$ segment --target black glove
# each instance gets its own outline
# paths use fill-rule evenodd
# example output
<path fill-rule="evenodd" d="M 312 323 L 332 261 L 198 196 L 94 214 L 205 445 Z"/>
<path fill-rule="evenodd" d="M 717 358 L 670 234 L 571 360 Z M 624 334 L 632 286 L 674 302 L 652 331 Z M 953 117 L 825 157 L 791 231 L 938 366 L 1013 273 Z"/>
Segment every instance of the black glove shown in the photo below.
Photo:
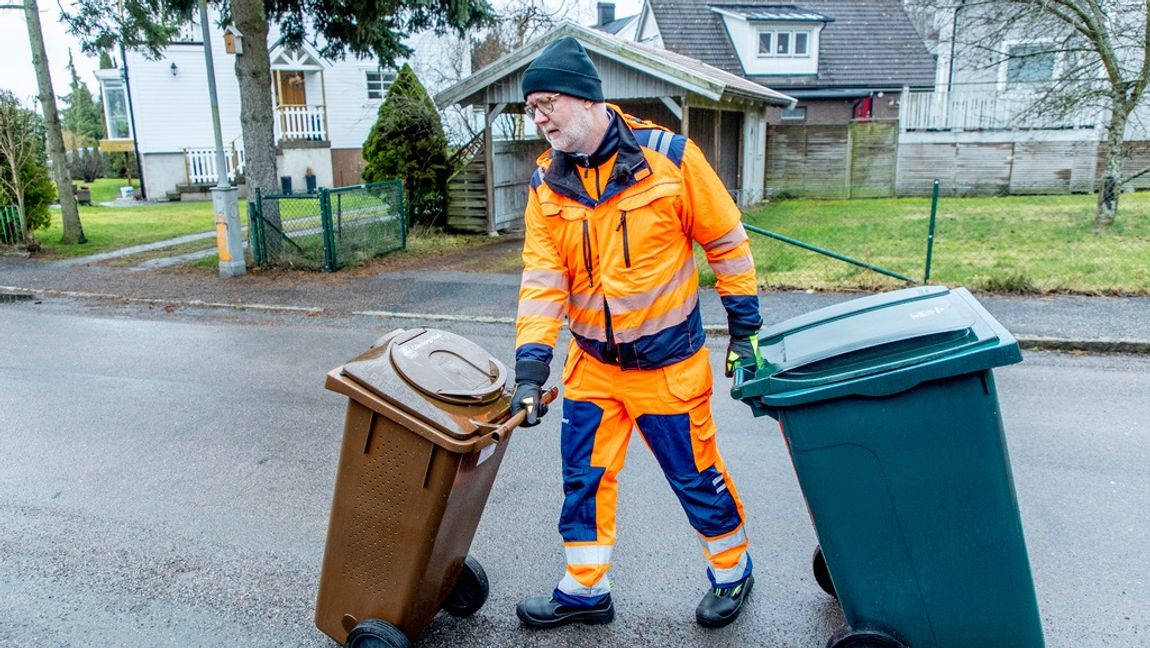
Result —
<path fill-rule="evenodd" d="M 753 374 L 762 364 L 762 358 L 759 350 L 757 334 L 753 334 L 748 337 L 731 338 L 727 350 L 725 365 L 725 374 L 728 378 L 733 376 L 736 367 L 745 367 Z"/>
<path fill-rule="evenodd" d="M 526 416 L 520 427 L 531 427 L 537 425 L 548 410 L 547 405 L 542 402 L 542 390 L 541 386 L 532 382 L 522 382 L 516 384 L 511 403 L 511 415 L 517 414 L 520 410 L 527 410 Z"/>
<path fill-rule="evenodd" d="M 521 427 L 531 427 L 537 425 L 549 409 L 542 399 L 542 386 L 546 381 L 550 372 L 550 367 L 546 363 L 535 360 L 521 360 L 516 363 L 516 383 L 510 406 L 510 412 L 513 416 L 522 410 L 526 410 L 527 414 Z"/>

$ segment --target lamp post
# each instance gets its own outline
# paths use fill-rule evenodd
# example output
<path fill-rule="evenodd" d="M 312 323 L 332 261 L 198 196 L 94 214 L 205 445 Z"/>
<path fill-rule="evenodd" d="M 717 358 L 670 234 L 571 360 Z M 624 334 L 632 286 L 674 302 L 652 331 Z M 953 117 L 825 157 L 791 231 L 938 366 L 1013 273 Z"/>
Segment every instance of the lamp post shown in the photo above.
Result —
<path fill-rule="evenodd" d="M 217 173 L 217 185 L 211 189 L 217 236 L 217 246 L 219 274 L 220 278 L 232 278 L 246 274 L 246 268 L 238 210 L 238 189 L 228 181 L 220 118 L 206 0 L 199 0 L 199 8 L 214 133 Z"/>
<path fill-rule="evenodd" d="M 120 54 L 121 76 L 124 88 L 130 127 L 137 176 L 140 186 L 140 198 L 147 199 L 147 193 L 142 171 L 142 160 L 139 150 L 139 142 L 136 130 L 128 65 L 125 48 L 121 37 L 119 48 Z"/>

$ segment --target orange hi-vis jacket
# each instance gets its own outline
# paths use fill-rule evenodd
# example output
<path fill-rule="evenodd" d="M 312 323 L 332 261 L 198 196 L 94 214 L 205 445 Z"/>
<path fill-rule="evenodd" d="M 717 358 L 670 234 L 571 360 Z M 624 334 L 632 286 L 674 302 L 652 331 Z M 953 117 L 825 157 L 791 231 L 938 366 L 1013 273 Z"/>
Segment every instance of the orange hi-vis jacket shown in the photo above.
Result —
<path fill-rule="evenodd" d="M 727 313 L 729 333 L 734 337 L 748 337 L 761 327 L 754 262 L 738 208 L 698 147 L 686 137 L 629 116 L 610 104 L 612 123 L 595 158 L 549 151 L 539 158 L 525 213 L 526 231 L 516 333 L 516 359 L 550 362 L 564 314 L 577 345 L 596 359 L 626 369 L 657 369 L 691 357 L 704 343 L 693 243 L 700 244 L 716 276 L 718 292 Z"/>

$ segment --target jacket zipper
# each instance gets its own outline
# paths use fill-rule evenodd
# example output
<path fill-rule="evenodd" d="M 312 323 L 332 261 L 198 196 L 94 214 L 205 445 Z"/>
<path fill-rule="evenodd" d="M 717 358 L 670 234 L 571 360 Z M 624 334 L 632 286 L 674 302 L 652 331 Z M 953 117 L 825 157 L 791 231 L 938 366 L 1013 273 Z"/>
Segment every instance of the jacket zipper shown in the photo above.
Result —
<path fill-rule="evenodd" d="M 583 258 L 586 271 L 588 275 L 588 282 L 589 288 L 594 289 L 593 276 L 593 268 L 591 248 L 591 239 L 589 225 L 589 219 L 585 218 L 582 222 Z M 603 297 L 604 322 L 606 342 L 605 352 L 608 357 L 616 356 L 611 362 L 617 362 L 616 349 L 614 338 L 612 319 L 605 293 Z M 629 267 L 629 253 L 625 252 L 625 256 Z"/>
<path fill-rule="evenodd" d="M 623 250 L 625 265 L 627 268 L 631 268 L 631 261 L 629 251 L 629 246 L 627 224 L 626 215 L 627 217 L 627 212 L 625 210 L 620 212 L 619 224 L 616 226 L 616 231 L 622 231 L 622 236 Z"/>
<path fill-rule="evenodd" d="M 617 350 L 614 339 L 613 326 L 612 319 L 605 293 L 604 295 L 605 333 L 606 339 L 605 354 L 608 360 L 618 365 L 618 359 Z"/>
<path fill-rule="evenodd" d="M 589 288 L 593 288 L 593 276 L 590 233 L 589 228 L 588 219 L 584 218 L 582 222 L 582 235 L 583 259 L 586 272 L 588 276 Z"/>

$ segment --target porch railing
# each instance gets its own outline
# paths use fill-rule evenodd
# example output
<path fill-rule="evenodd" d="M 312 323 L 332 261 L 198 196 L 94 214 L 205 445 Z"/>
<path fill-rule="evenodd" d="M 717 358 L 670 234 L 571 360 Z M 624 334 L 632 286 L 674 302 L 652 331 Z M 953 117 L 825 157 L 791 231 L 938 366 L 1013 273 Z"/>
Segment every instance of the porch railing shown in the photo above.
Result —
<path fill-rule="evenodd" d="M 1065 116 L 1045 114 L 1034 109 L 1037 95 L 1028 91 L 1006 92 L 965 90 L 963 91 L 904 92 L 899 107 L 900 126 L 902 130 L 984 130 L 1092 128 L 1100 122 L 1103 116 L 1098 111 L 1080 110 Z"/>
<path fill-rule="evenodd" d="M 218 180 L 218 173 L 216 163 L 216 151 L 214 147 L 184 148 L 187 179 L 189 184 L 204 184 L 213 183 Z M 233 146 L 225 150 L 225 158 L 227 178 L 234 183 L 237 170 L 242 173 L 245 167 L 244 160 L 244 148 Z"/>
<path fill-rule="evenodd" d="M 309 140 L 318 141 L 327 139 L 326 110 L 324 105 L 284 105 L 276 107 L 276 140 Z"/>

